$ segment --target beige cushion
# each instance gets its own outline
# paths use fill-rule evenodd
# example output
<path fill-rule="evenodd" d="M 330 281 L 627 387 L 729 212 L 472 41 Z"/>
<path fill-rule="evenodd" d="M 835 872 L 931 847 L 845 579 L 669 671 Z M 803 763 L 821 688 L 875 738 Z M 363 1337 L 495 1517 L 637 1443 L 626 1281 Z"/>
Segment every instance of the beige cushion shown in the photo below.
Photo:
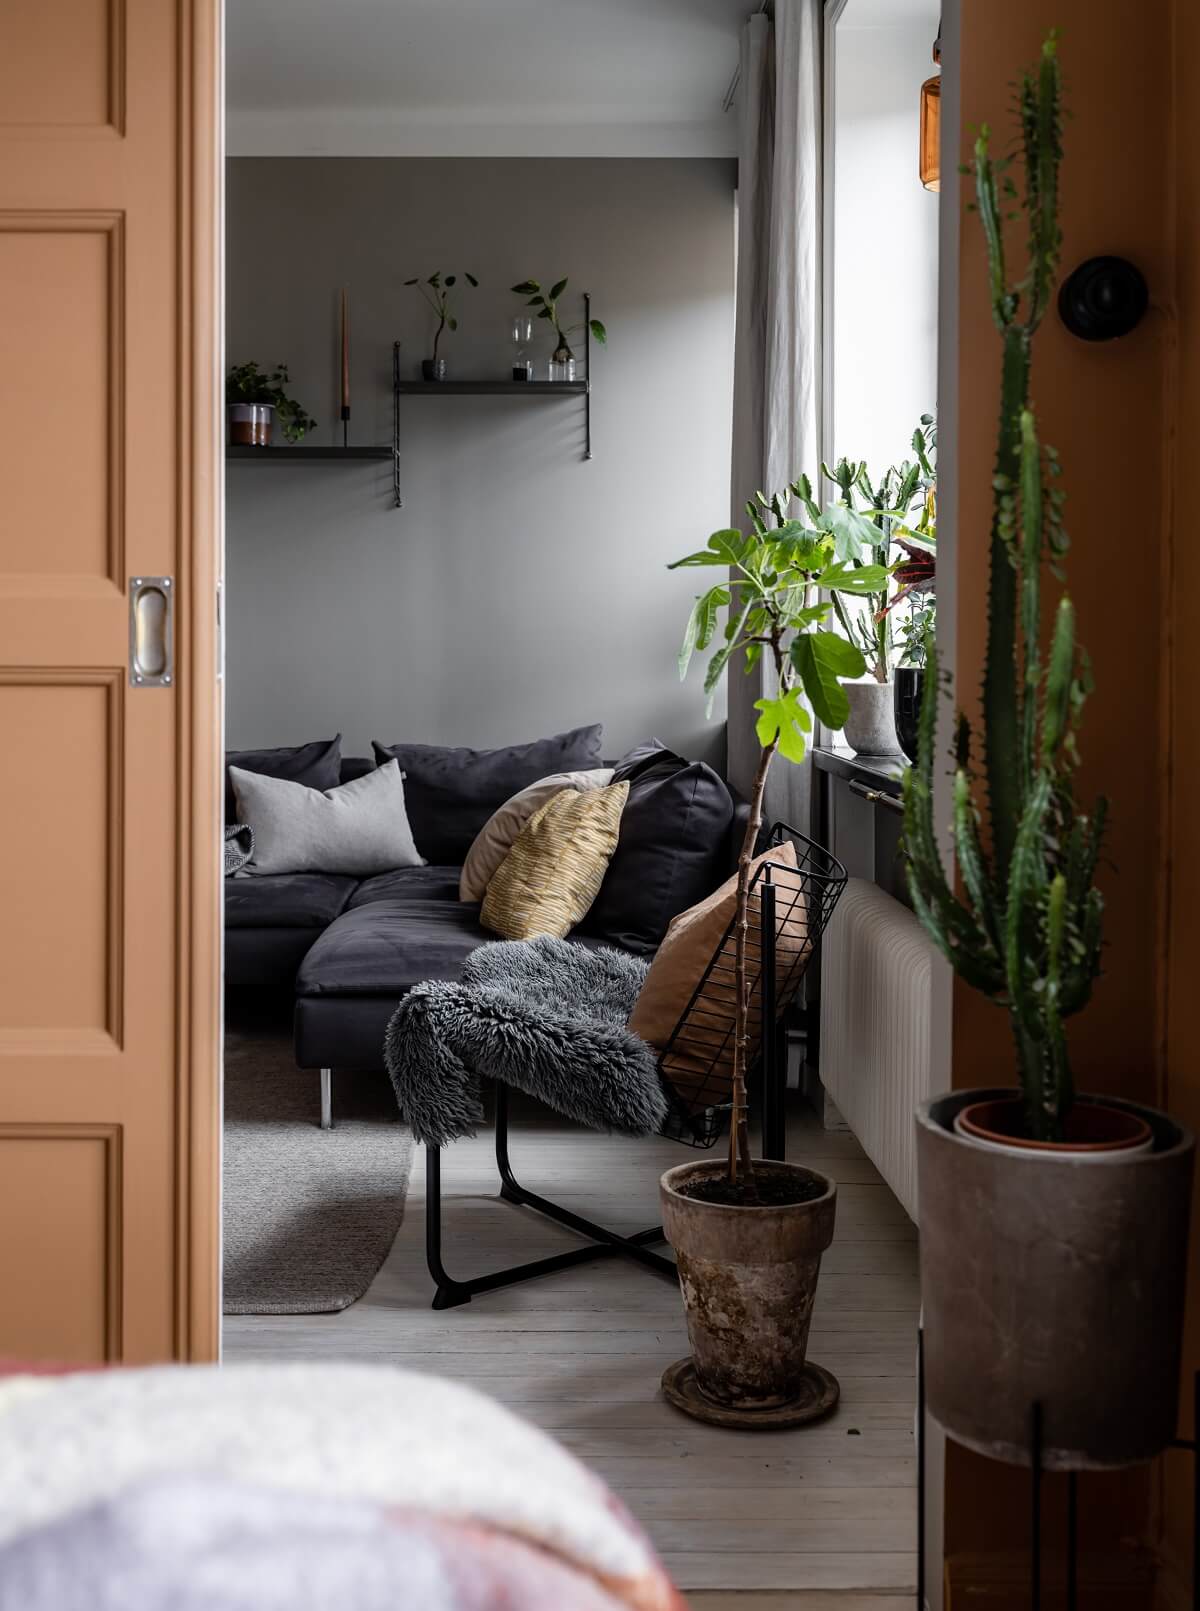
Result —
<path fill-rule="evenodd" d="M 596 897 L 617 842 L 620 819 L 630 787 L 624 782 L 593 791 L 561 790 L 533 813 L 487 887 L 480 918 L 483 926 L 509 939 L 526 939 L 542 933 L 562 937 L 583 918 Z"/>
<path fill-rule="evenodd" d="M 591 770 L 563 772 L 540 779 L 515 794 L 498 809 L 479 832 L 469 850 L 460 874 L 459 898 L 463 901 L 478 902 L 483 900 L 487 886 L 524 827 L 536 811 L 556 794 L 566 789 L 584 792 L 600 789 L 611 782 L 614 768 L 600 768 Z"/>
<path fill-rule="evenodd" d="M 724 1078 L 732 1069 L 736 994 L 734 988 L 735 935 L 723 939 L 736 911 L 737 879 L 735 874 L 708 897 L 673 920 L 648 972 L 628 1023 L 629 1030 L 656 1047 L 665 1048 L 719 947 L 721 952 L 670 1053 L 663 1061 L 663 1071 L 680 1093 L 695 1094 L 708 1073 Z M 776 977 L 781 995 L 807 944 L 806 908 L 800 894 L 794 843 L 787 841 L 754 859 L 751 876 L 766 862 L 779 867 L 776 927 Z M 752 981 L 760 974 L 761 899 L 753 888 L 750 895 L 747 959 Z M 762 987 L 756 983 L 750 1002 L 751 1047 L 757 1052 Z M 720 1094 L 705 1090 L 705 1101 L 723 1100 Z"/>

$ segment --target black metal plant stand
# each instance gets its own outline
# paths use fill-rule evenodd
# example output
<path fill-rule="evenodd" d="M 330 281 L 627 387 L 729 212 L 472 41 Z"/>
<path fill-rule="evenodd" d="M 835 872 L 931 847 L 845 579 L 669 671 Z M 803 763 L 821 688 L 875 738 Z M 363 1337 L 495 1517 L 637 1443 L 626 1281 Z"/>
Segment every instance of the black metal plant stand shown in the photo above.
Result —
<path fill-rule="evenodd" d="M 1043 1560 L 1042 1496 L 1044 1468 L 1044 1406 L 1036 1401 L 1030 1408 L 1030 1611 L 1042 1611 Z M 918 1551 L 916 1599 L 917 1611 L 925 1611 L 927 1571 L 925 1530 L 927 1510 L 926 1488 L 924 1330 L 918 1329 L 917 1407 Z M 1168 1447 L 1190 1451 L 1198 1462 L 1193 1497 L 1192 1611 L 1200 1611 L 1200 1370 L 1194 1377 L 1193 1437 L 1174 1440 Z M 1078 1472 L 1067 1472 L 1066 1560 L 1065 1569 L 1066 1611 L 1078 1611 Z"/>

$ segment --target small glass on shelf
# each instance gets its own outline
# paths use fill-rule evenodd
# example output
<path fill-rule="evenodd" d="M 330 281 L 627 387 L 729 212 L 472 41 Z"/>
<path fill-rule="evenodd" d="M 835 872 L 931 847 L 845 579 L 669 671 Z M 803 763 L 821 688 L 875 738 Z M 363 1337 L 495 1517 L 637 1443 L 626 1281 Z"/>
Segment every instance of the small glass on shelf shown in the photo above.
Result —
<path fill-rule="evenodd" d="M 529 352 L 533 336 L 533 320 L 522 314 L 513 316 L 510 326 L 510 336 L 513 348 L 512 361 L 512 381 L 517 382 L 532 382 L 534 365 Z"/>

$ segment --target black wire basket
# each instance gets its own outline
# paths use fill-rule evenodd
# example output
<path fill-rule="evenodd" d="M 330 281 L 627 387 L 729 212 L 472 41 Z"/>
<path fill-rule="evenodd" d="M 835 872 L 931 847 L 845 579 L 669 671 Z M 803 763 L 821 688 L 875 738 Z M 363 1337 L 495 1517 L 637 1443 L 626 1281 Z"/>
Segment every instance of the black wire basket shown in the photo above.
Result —
<path fill-rule="evenodd" d="M 776 823 L 769 836 L 770 846 L 793 845 L 796 864 L 770 860 L 759 865 L 751 883 L 746 958 L 750 990 L 748 1070 L 760 1063 L 766 1044 L 774 1044 L 778 1022 L 795 1000 L 809 963 L 848 879 L 845 869 L 830 853 L 785 824 Z M 658 1069 L 670 1105 L 660 1133 L 665 1137 L 696 1148 L 712 1148 L 730 1121 L 735 1015 L 735 916 L 727 928 L 659 1058 Z"/>

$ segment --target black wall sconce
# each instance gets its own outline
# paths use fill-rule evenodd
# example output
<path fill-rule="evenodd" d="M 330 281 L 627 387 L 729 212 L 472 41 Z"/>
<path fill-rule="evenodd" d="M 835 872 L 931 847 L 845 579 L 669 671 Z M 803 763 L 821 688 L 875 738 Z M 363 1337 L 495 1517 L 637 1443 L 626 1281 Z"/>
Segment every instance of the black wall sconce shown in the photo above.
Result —
<path fill-rule="evenodd" d="M 1084 261 L 1062 284 L 1058 300 L 1059 315 L 1067 331 L 1085 341 L 1105 341 L 1122 337 L 1133 330 L 1145 314 L 1149 301 L 1147 282 L 1140 270 L 1126 259 L 1112 256 L 1099 256 Z"/>

